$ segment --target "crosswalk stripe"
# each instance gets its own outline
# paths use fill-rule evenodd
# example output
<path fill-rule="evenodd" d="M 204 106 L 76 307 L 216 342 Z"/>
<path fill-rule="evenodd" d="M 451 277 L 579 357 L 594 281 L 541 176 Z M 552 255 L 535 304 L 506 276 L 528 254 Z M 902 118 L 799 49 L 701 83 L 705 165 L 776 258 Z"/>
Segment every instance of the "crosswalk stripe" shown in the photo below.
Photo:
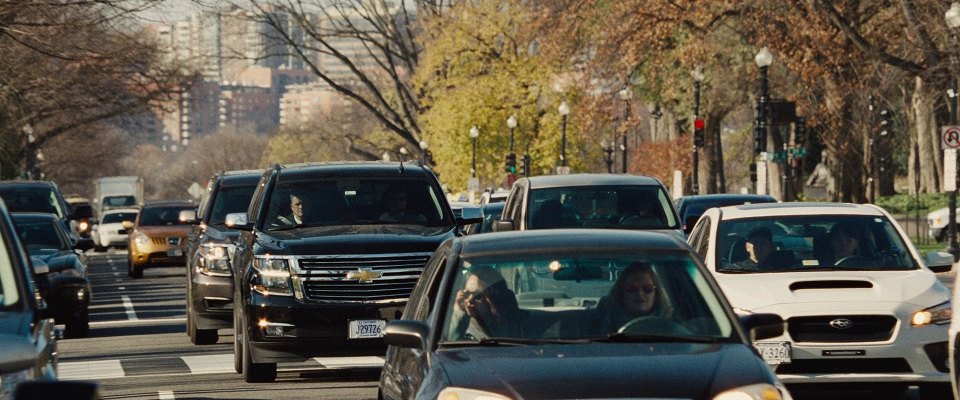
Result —
<path fill-rule="evenodd" d="M 109 360 L 66 362 L 60 362 L 58 366 L 59 380 L 97 380 L 135 376 L 181 374 L 201 374 L 234 373 L 233 364 L 233 355 L 229 353 L 195 356 L 185 356 L 146 360 Z M 319 357 L 313 358 L 304 363 L 283 363 L 279 366 L 281 371 L 309 369 L 318 367 L 329 369 L 358 368 L 378 368 L 383 366 L 385 358 L 378 356 L 359 357 Z"/>
<path fill-rule="evenodd" d="M 68 363 L 62 362 L 58 364 L 58 376 L 60 380 L 95 380 L 113 378 L 120 378 L 125 376 L 124 370 L 121 364 L 120 360 L 97 360 L 99 361 L 78 362 Z"/>
<path fill-rule="evenodd" d="M 328 368 L 340 368 L 363 367 L 382 367 L 385 361 L 383 357 L 375 356 L 362 356 L 358 357 L 318 357 L 312 358 L 321 365 Z"/>
<path fill-rule="evenodd" d="M 185 356 L 181 357 L 193 374 L 216 373 L 225 373 L 234 372 L 233 363 L 233 354 L 218 354 L 216 355 L 190 356 Z"/>

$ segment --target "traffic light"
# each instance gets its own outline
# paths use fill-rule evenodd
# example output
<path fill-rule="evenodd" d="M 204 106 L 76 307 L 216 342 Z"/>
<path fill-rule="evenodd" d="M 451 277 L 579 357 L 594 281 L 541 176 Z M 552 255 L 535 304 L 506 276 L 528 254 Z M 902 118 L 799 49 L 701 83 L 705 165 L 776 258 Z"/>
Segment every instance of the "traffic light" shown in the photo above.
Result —
<path fill-rule="evenodd" d="M 893 112 L 888 109 L 884 109 L 880 111 L 880 131 L 879 135 L 882 137 L 893 134 Z"/>
<path fill-rule="evenodd" d="M 703 119 L 697 118 L 694 123 L 694 146 L 699 148 L 704 146 L 704 130 L 705 124 Z"/>
<path fill-rule="evenodd" d="M 532 162 L 531 157 L 528 153 L 523 156 L 523 170 L 524 176 L 525 176 L 529 177 L 530 175 L 532 165 L 531 164 Z"/>
<path fill-rule="evenodd" d="M 795 122 L 794 141 L 795 146 L 799 147 L 803 147 L 805 143 L 806 135 L 805 117 L 797 117 Z"/>
<path fill-rule="evenodd" d="M 506 172 L 513 174 L 517 172 L 516 157 L 516 153 L 508 153 L 506 156 L 506 163 L 505 161 L 506 166 L 505 168 Z"/>
<path fill-rule="evenodd" d="M 756 125 L 754 130 L 755 152 L 758 154 L 766 151 L 766 136 L 765 123 L 761 122 Z"/>

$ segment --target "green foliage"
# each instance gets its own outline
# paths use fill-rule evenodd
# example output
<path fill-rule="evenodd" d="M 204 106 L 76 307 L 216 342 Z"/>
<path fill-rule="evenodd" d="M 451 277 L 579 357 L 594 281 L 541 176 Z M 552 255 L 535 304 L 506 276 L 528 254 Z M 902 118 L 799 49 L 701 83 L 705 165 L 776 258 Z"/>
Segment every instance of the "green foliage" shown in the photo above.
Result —
<path fill-rule="evenodd" d="M 917 195 L 909 194 L 898 194 L 891 196 L 881 197 L 877 198 L 875 204 L 885 209 L 892 214 L 900 214 L 915 213 L 918 206 L 918 203 L 922 214 L 941 208 L 946 207 L 948 203 L 948 196 L 944 193 L 932 193 L 934 194 L 921 193 L 919 196 L 919 203 Z"/>

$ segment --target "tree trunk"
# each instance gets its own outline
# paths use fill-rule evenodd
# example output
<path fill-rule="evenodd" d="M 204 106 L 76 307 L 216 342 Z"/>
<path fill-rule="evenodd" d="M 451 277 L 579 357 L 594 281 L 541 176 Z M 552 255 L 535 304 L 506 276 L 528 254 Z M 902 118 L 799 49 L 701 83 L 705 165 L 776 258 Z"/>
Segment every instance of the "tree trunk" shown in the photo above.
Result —
<path fill-rule="evenodd" d="M 935 119 L 935 113 L 936 89 L 926 83 L 919 75 L 915 80 L 915 86 L 911 101 L 911 111 L 908 117 L 910 124 L 914 129 L 910 134 L 916 138 L 917 148 L 919 152 L 916 156 L 920 166 L 920 193 L 934 193 L 939 192 L 940 184 L 940 175 L 943 165 L 939 149 L 939 142 L 940 138 Z M 914 171 L 910 170 L 910 180 L 915 180 Z M 911 158 L 915 156 L 911 153 Z"/>

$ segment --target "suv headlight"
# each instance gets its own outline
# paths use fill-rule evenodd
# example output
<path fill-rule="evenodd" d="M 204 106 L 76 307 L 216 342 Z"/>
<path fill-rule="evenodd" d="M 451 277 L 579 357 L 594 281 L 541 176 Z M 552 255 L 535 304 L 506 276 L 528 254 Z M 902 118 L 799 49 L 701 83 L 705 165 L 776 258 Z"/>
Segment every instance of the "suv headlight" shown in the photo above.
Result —
<path fill-rule="evenodd" d="M 230 254 L 233 253 L 233 245 L 223 244 L 216 244 L 208 243 L 200 246 L 198 250 L 199 254 L 198 265 L 200 272 L 206 275 L 215 276 L 231 276 Z"/>
<path fill-rule="evenodd" d="M 149 239 L 145 234 L 141 232 L 137 232 L 134 237 L 134 241 L 137 245 L 144 246 L 148 244 L 150 240 Z"/>
<path fill-rule="evenodd" d="M 258 271 L 259 279 L 254 284 L 254 290 L 266 295 L 284 295 L 288 296 L 292 295 L 292 287 L 288 265 L 288 260 L 281 258 L 269 258 L 265 256 L 255 256 L 253 260 L 253 267 Z"/>
<path fill-rule="evenodd" d="M 925 326 L 930 324 L 943 325 L 951 323 L 952 313 L 952 304 L 950 300 L 944 302 L 918 311 L 914 313 L 911 319 L 911 324 L 916 327 Z"/>
<path fill-rule="evenodd" d="M 790 399 L 789 395 L 785 395 L 775 386 L 770 384 L 762 383 L 744 386 L 728 390 L 721 393 L 714 397 L 713 400 L 785 400 Z"/>

